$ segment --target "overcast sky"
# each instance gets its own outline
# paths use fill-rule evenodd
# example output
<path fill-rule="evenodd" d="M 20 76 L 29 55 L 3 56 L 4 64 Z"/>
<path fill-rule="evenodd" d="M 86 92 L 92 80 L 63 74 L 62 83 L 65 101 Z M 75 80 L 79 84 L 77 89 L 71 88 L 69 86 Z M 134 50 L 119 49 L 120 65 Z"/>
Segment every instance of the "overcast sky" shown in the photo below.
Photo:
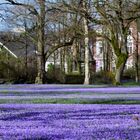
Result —
<path fill-rule="evenodd" d="M 3 18 L 1 16 L 0 19 L 0 31 L 8 30 L 6 29 L 9 27 L 7 27 L 5 22 Z M 4 14 L 5 13 L 1 10 L 5 8 L 7 7 L 1 3 L 5 3 L 5 0 L 0 0 L 0 11 L 1 11 L 0 14 Z"/>
<path fill-rule="evenodd" d="M 3 21 L 5 20 L 0 17 L 0 31 L 7 31 L 14 30 L 12 29 L 7 25 L 6 21 Z M 0 0 L 0 14 L 4 15 L 4 13 L 2 9 L 6 9 L 6 6 L 9 6 L 7 5 L 2 4 L 4 3 L 8 3 L 4 0 Z M 19 3 L 21 0 L 18 0 Z M 23 1 L 24 0 L 22 0 L 22 1 Z"/>

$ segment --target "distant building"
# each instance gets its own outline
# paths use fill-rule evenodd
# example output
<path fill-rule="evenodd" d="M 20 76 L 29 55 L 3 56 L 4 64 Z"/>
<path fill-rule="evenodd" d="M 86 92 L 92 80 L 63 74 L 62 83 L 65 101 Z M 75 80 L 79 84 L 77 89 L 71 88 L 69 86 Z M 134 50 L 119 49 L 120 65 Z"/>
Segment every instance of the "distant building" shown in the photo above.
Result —
<path fill-rule="evenodd" d="M 133 23 L 130 27 L 130 33 L 127 38 L 127 48 L 129 55 L 129 57 L 126 63 L 126 67 L 124 68 L 128 69 L 133 67 L 134 65 L 134 61 L 135 55 L 134 57 L 136 50 L 136 46 L 138 42 L 138 53 L 140 56 L 140 31 L 137 35 L 137 29 L 136 23 Z M 106 49 L 105 51 L 106 47 L 107 49 L 109 48 L 109 44 L 104 44 L 104 40 L 100 38 L 97 38 L 96 40 L 95 47 L 94 52 L 95 50 L 94 57 L 95 61 L 96 59 L 96 71 L 100 71 L 104 69 L 105 65 L 104 60 L 107 61 L 107 59 L 108 58 L 104 57 L 105 53 Z M 112 52 L 109 52 L 109 55 L 111 55 L 110 62 L 109 61 L 110 70 L 113 71 L 115 70 L 115 55 L 112 50 Z M 138 34 L 138 39 L 137 41 L 137 36 Z"/>

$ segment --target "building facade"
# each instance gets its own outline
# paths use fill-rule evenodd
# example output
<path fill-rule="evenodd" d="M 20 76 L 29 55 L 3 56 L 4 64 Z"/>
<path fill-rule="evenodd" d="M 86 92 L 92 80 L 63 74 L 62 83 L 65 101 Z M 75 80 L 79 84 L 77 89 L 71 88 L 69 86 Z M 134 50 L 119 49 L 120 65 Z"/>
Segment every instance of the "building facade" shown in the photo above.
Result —
<path fill-rule="evenodd" d="M 96 72 L 100 71 L 104 69 L 107 62 L 108 60 L 109 70 L 111 71 L 115 71 L 115 55 L 109 44 L 105 44 L 105 41 L 103 39 L 99 38 L 96 39 L 95 47 L 94 51 L 95 51 L 94 59 L 96 60 Z M 127 37 L 127 50 L 129 55 L 128 59 L 126 63 L 125 69 L 133 68 L 134 67 L 136 54 L 140 55 L 140 32 L 137 31 L 137 28 L 136 23 L 134 23 L 130 26 L 129 31 L 129 35 Z M 111 51 L 107 52 L 110 48 Z M 110 55 L 110 57 L 105 56 L 107 55 Z"/>

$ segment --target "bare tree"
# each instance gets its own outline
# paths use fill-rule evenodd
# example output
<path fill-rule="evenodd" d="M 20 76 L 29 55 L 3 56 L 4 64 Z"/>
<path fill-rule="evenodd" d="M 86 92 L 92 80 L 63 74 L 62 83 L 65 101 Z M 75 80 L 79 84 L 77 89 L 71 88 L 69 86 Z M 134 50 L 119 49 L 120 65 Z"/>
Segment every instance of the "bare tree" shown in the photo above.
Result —
<path fill-rule="evenodd" d="M 88 27 L 88 20 L 85 15 L 83 18 L 84 33 L 84 38 L 85 52 L 85 77 L 84 84 L 88 85 L 90 83 L 90 79 L 89 64 L 89 38 L 88 34 L 89 36 Z M 88 10 L 88 2 L 83 0 L 81 1 L 83 10 L 86 11 Z"/>
<path fill-rule="evenodd" d="M 140 3 L 136 2 L 134 2 L 134 3 L 128 0 L 124 1 L 120 0 L 111 1 L 98 1 L 98 0 L 95 2 L 97 11 L 99 13 L 100 19 L 99 21 L 98 19 L 98 23 L 106 27 L 109 32 L 109 36 L 103 35 L 101 36 L 103 37 L 109 41 L 112 47 L 116 57 L 116 69 L 115 78 L 116 84 L 120 84 L 121 82 L 121 76 L 123 72 L 128 56 L 127 45 L 127 38 L 128 32 L 130 25 L 132 22 L 133 21 L 140 16 L 139 13 L 140 12 L 136 9 L 139 7 Z M 97 23 L 97 20 L 96 21 Z"/>
<path fill-rule="evenodd" d="M 90 83 L 90 79 L 89 62 L 89 54 L 90 56 L 89 49 L 89 21 L 87 17 L 86 18 L 86 13 L 88 13 L 89 5 L 89 1 L 87 0 L 72 1 L 66 2 L 68 1 L 63 0 L 63 7 L 62 11 L 64 11 L 68 13 L 72 13 L 76 15 L 79 19 L 82 19 L 82 22 L 80 22 L 80 25 L 76 26 L 75 32 L 77 32 L 79 36 L 79 38 L 84 39 L 83 43 L 85 51 L 85 57 L 84 61 L 85 67 L 85 77 L 84 84 L 88 84 Z M 78 28 L 81 26 L 83 28 Z M 80 67 L 79 68 L 80 70 Z"/>
<path fill-rule="evenodd" d="M 134 42 L 135 46 L 134 55 L 134 60 L 135 74 L 135 80 L 137 84 L 139 81 L 139 42 L 140 44 L 139 35 L 139 21 L 140 23 L 139 19 L 137 19 L 135 24 L 133 25 L 135 26 L 134 29 L 135 29 L 134 33 L 131 34 L 133 38 L 135 43 Z"/>
<path fill-rule="evenodd" d="M 39 0 L 30 2 L 25 2 L 10 0 L 4 0 L 8 3 L 5 4 L 9 4 L 12 5 L 16 7 L 22 8 L 22 9 L 27 11 L 25 16 L 20 14 L 19 16 L 24 16 L 25 19 L 28 18 L 26 19 L 30 18 L 30 20 L 34 21 L 31 28 L 28 31 L 28 33 L 36 45 L 36 49 L 37 65 L 37 74 L 36 78 L 35 83 L 41 84 L 45 82 L 45 63 L 48 58 L 53 52 L 59 48 L 71 45 L 74 39 L 74 37 L 73 36 L 68 38 L 68 41 L 63 42 L 65 41 L 62 39 L 61 38 L 61 42 L 57 42 L 56 36 L 52 36 L 55 38 L 53 39 L 47 36 L 51 36 L 52 35 L 48 35 L 50 31 L 51 25 L 52 22 L 56 22 L 56 25 L 58 21 L 57 14 L 55 13 L 59 13 L 58 11 L 56 12 L 51 6 L 51 2 L 43 0 Z M 45 4 L 48 2 L 48 5 Z M 51 21 L 50 22 L 50 23 L 47 22 Z M 13 14 L 15 14 L 14 12 Z M 58 36 L 57 38 L 59 38 Z"/>
<path fill-rule="evenodd" d="M 28 14 L 29 13 L 36 17 L 36 22 L 37 38 L 37 73 L 38 71 L 37 76 L 35 82 L 39 84 L 40 83 L 44 83 L 45 71 L 45 60 L 44 49 L 44 45 L 45 37 L 44 39 L 45 29 L 45 23 L 46 11 L 45 0 L 39 0 L 35 2 L 38 4 L 38 10 L 34 5 L 27 3 L 23 3 L 19 2 L 21 1 L 17 2 L 13 0 L 4 0 L 10 3 L 9 4 L 16 6 L 19 6 L 24 8 L 28 10 Z"/>

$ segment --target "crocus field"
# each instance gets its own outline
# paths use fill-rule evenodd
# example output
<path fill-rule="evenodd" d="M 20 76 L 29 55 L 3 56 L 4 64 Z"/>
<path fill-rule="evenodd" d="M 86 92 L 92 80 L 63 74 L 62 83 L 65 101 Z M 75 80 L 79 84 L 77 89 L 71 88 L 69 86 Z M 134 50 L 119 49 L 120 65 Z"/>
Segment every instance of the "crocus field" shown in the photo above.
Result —
<path fill-rule="evenodd" d="M 140 140 L 140 87 L 98 87 L 92 86 L 87 87 L 70 85 L 65 86 L 57 85 L 0 85 L 0 140 Z M 111 102 L 116 104 L 105 104 L 104 99 L 105 101 L 114 100 Z M 124 104 L 121 104 L 120 100 L 123 100 Z M 98 101 L 102 101 L 102 104 L 96 104 L 100 102 Z M 128 104 L 126 105 L 126 101 Z"/>
<path fill-rule="evenodd" d="M 5 140 L 140 140 L 140 105 L 84 105 L 80 105 L 49 104 L 0 104 L 0 139 Z"/>

